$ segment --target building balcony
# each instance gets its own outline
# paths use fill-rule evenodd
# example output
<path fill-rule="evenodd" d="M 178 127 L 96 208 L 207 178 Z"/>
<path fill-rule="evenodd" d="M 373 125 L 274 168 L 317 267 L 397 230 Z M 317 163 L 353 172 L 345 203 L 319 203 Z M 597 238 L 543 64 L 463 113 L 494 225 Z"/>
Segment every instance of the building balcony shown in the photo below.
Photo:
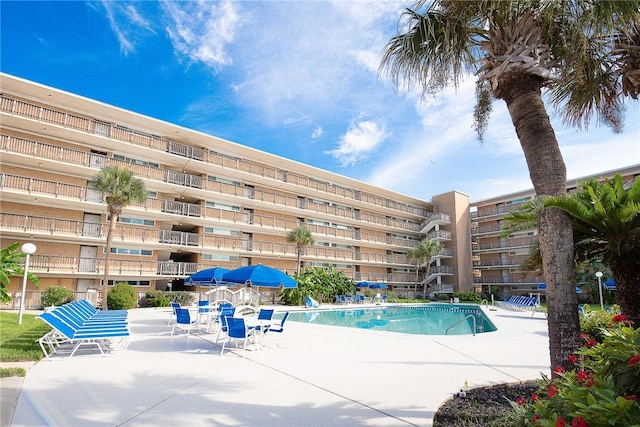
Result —
<path fill-rule="evenodd" d="M 421 228 L 420 233 L 425 234 L 429 233 L 436 225 L 442 226 L 451 224 L 450 216 L 446 214 L 442 213 L 435 212 L 430 214 L 422 224 L 420 228 Z"/>
<path fill-rule="evenodd" d="M 234 174 L 253 176 L 255 180 L 270 179 L 322 193 L 372 205 L 377 208 L 406 213 L 420 217 L 425 217 L 429 213 L 425 208 L 411 205 L 316 179 L 307 176 L 258 163 L 170 140 L 164 137 L 143 132 L 123 126 L 102 121 L 81 114 L 57 109 L 53 106 L 44 106 L 10 97 L 5 94 L 0 94 L 0 111 L 10 118 L 21 118 L 39 123 L 45 123 L 57 128 L 127 143 L 158 152 L 158 156 L 173 155 L 195 160 L 224 168 Z M 6 123 L 10 120 L 2 120 Z"/>
<path fill-rule="evenodd" d="M 451 232 L 442 230 L 437 230 L 439 231 L 434 231 L 430 233 L 427 235 L 427 239 L 439 241 L 450 241 L 451 239 Z"/>
<path fill-rule="evenodd" d="M 368 226 L 394 227 L 405 231 L 418 232 L 420 228 L 419 224 L 366 213 L 353 209 L 346 209 L 335 205 L 312 202 L 304 199 L 302 205 L 297 195 L 288 196 L 278 193 L 259 190 L 245 186 L 216 181 L 209 181 L 201 176 L 172 170 L 135 164 L 94 153 L 86 152 L 2 134 L 0 138 L 0 148 L 4 153 L 5 161 L 11 161 L 10 156 L 20 156 L 20 164 L 27 155 L 31 163 L 39 168 L 48 162 L 53 162 L 57 166 L 60 162 L 78 168 L 77 173 L 89 179 L 95 175 L 97 169 L 107 166 L 116 166 L 129 169 L 139 178 L 169 185 L 164 191 L 176 193 L 175 185 L 186 187 L 180 194 L 203 200 L 215 193 L 218 200 L 227 201 L 235 201 L 240 198 L 246 207 L 264 208 L 267 203 L 270 209 L 274 205 L 289 209 L 293 215 L 299 215 L 299 209 L 333 220 L 340 218 L 353 223 L 364 223 Z"/>

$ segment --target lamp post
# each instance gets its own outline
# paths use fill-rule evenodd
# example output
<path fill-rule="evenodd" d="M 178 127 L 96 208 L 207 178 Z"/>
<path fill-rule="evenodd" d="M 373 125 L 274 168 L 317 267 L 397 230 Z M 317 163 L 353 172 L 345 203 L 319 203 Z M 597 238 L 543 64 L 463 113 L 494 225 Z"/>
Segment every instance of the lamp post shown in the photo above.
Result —
<path fill-rule="evenodd" d="M 601 271 L 597 271 L 595 274 L 598 280 L 599 286 L 599 294 L 601 310 L 604 310 L 603 300 L 602 283 L 601 281 L 603 274 Z"/>
<path fill-rule="evenodd" d="M 22 318 L 24 309 L 25 301 L 26 287 L 28 270 L 30 255 L 36 252 L 36 246 L 31 243 L 24 243 L 21 248 L 22 252 L 26 254 L 25 260 L 23 282 L 22 286 L 21 301 L 19 311 L 18 325 L 22 325 Z"/>

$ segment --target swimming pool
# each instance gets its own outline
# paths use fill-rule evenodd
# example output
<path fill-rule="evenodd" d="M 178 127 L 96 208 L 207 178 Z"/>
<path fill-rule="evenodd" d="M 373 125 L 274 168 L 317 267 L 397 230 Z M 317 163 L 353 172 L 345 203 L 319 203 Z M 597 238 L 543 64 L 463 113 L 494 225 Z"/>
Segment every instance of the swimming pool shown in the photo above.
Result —
<path fill-rule="evenodd" d="M 290 321 L 375 330 L 408 334 L 423 335 L 460 335 L 473 334 L 474 322 L 476 326 L 476 333 L 492 332 L 497 330 L 494 324 L 487 317 L 478 306 L 473 305 L 449 304 L 432 304 L 425 305 L 412 305 L 390 306 L 370 308 L 358 308 L 354 307 L 341 309 L 321 310 L 291 312 L 289 317 Z"/>

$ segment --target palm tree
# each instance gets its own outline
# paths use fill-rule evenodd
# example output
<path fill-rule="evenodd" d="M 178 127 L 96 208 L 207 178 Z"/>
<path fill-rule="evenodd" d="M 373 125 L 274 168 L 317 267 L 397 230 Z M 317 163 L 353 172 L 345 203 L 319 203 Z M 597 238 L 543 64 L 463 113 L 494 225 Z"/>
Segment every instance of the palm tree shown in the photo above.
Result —
<path fill-rule="evenodd" d="M 407 257 L 415 262 L 416 268 L 416 281 L 414 295 L 417 295 L 418 278 L 420 266 L 426 263 L 426 269 L 425 280 L 428 279 L 430 270 L 431 261 L 431 257 L 441 253 L 443 249 L 442 243 L 438 241 L 429 239 L 424 239 L 415 247 L 407 250 Z M 426 299 L 426 291 L 427 285 L 425 282 L 423 289 L 423 299 Z"/>
<path fill-rule="evenodd" d="M 296 244 L 296 254 L 297 258 L 296 269 L 296 276 L 298 276 L 301 264 L 301 256 L 306 246 L 314 244 L 314 240 L 310 231 L 306 227 L 302 226 L 299 226 L 294 229 L 289 231 L 287 234 L 287 242 Z"/>
<path fill-rule="evenodd" d="M 118 218 L 124 208 L 134 202 L 143 203 L 147 198 L 147 192 L 144 183 L 139 179 L 134 177 L 133 172 L 127 169 L 114 166 L 109 166 L 102 169 L 91 181 L 90 185 L 97 190 L 103 192 L 103 196 L 107 206 L 110 222 L 106 240 L 103 285 L 102 306 L 103 310 L 107 310 L 108 281 L 109 275 L 109 261 L 113 236 L 115 231 Z"/>
<path fill-rule="evenodd" d="M 616 297 L 622 311 L 636 326 L 640 326 L 640 179 L 636 179 L 626 188 L 619 173 L 611 180 L 606 179 L 603 183 L 591 178 L 584 182 L 580 191 L 568 197 L 550 197 L 544 199 L 544 207 L 552 206 L 565 210 L 572 218 L 578 252 L 589 259 L 601 259 L 603 264 L 610 268 L 616 282 Z"/>
<path fill-rule="evenodd" d="M 621 129 L 624 107 L 621 96 L 626 95 L 636 98 L 640 90 L 638 50 L 640 20 L 637 0 L 604 1 L 594 0 L 540 1 L 491 0 L 473 1 L 441 0 L 420 0 L 402 14 L 404 21 L 397 36 L 388 41 L 380 68 L 387 71 L 397 85 L 402 81 L 409 87 L 420 85 L 424 94 L 436 92 L 450 85 L 457 86 L 462 79 L 472 74 L 477 74 L 475 126 L 481 140 L 488 122 L 492 100 L 503 99 L 506 104 L 524 153 L 533 185 L 537 195 L 565 195 L 566 170 L 556 137 L 542 99 L 542 90 L 547 90 L 551 104 L 559 108 L 565 123 L 579 128 L 588 126 L 593 114 L 617 131 Z M 579 326 L 573 268 L 573 243 L 570 217 L 562 209 L 541 209 L 537 219 L 547 290 L 551 365 L 569 367 L 568 358 L 579 346 Z"/>

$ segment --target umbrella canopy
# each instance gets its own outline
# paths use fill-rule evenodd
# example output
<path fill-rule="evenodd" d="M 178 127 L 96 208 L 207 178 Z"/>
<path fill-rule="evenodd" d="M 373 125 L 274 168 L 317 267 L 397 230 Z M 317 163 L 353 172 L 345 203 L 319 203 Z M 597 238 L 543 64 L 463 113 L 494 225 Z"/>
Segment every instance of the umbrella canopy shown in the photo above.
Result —
<path fill-rule="evenodd" d="M 381 283 L 373 283 L 375 284 L 371 284 L 370 287 L 372 289 L 386 289 L 389 287 L 385 284 Z"/>
<path fill-rule="evenodd" d="M 272 287 L 297 288 L 297 282 L 291 277 L 279 270 L 259 264 L 257 265 L 238 268 L 222 275 L 222 281 L 227 282 L 243 284 L 259 287 Z"/>
<path fill-rule="evenodd" d="M 537 289 L 540 291 L 546 291 L 546 283 L 542 283 L 537 286 Z M 576 293 L 582 293 L 582 289 L 580 287 L 576 287 Z"/>
<path fill-rule="evenodd" d="M 188 286 L 198 285 L 201 286 L 210 286 L 220 284 L 222 280 L 222 275 L 229 272 L 230 270 L 218 267 L 198 271 L 185 279 L 185 285 Z"/>
<path fill-rule="evenodd" d="M 616 291 L 616 283 L 614 279 L 612 278 L 604 282 L 603 286 L 608 290 Z"/>
<path fill-rule="evenodd" d="M 372 284 L 366 281 L 362 281 L 357 283 L 356 284 L 356 288 L 367 288 L 371 286 Z"/>

